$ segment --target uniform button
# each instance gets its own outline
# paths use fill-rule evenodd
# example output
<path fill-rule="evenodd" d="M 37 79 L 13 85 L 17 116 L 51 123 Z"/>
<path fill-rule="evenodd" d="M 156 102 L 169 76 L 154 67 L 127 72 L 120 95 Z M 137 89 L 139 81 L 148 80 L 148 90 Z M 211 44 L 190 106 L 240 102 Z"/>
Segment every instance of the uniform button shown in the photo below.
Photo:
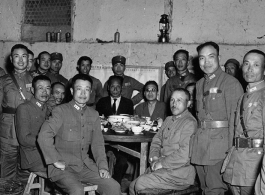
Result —
<path fill-rule="evenodd" d="M 84 148 L 81 149 L 84 150 Z"/>
<path fill-rule="evenodd" d="M 84 127 L 84 124 L 81 126 Z"/>
<path fill-rule="evenodd" d="M 83 113 L 80 115 L 83 116 Z"/>
<path fill-rule="evenodd" d="M 84 139 L 84 136 L 81 138 Z"/>

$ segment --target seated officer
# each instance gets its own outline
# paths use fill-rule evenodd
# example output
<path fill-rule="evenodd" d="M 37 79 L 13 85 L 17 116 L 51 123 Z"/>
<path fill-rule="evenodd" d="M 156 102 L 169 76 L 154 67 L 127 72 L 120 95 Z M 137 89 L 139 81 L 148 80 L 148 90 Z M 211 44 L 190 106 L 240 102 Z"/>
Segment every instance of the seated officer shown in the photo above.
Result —
<path fill-rule="evenodd" d="M 63 57 L 61 53 L 53 52 L 55 53 L 51 53 L 51 65 L 49 71 L 52 74 L 58 79 L 56 80 L 64 84 L 65 86 L 68 82 L 68 81 L 65 77 L 60 74 L 59 73 L 60 69 L 61 70 L 62 65 Z"/>
<path fill-rule="evenodd" d="M 30 99 L 31 100 L 19 105 L 17 109 L 16 116 L 16 131 L 18 140 L 20 147 L 21 168 L 26 169 L 32 172 L 46 172 L 47 168 L 44 161 L 39 148 L 37 144 L 37 140 L 38 134 L 43 123 L 45 119 L 47 108 L 45 104 L 48 100 L 50 96 L 51 88 L 50 80 L 47 76 L 43 75 L 39 75 L 34 78 L 32 82 L 32 86 L 31 90 L 34 95 L 35 96 Z"/>
<path fill-rule="evenodd" d="M 224 181 L 228 182 L 233 194 L 254 195 L 254 186 L 258 175 L 260 171 L 260 166 L 262 162 L 262 158 L 264 154 L 263 143 L 265 127 L 264 123 L 265 119 L 265 113 L 264 109 L 265 103 L 265 84 L 264 80 L 265 60 L 265 54 L 259 50 L 251 50 L 245 54 L 242 67 L 243 76 L 248 85 L 245 93 L 238 102 L 235 119 L 235 138 L 234 145 L 230 150 L 230 152 L 225 160 L 223 168 L 227 167 L 223 176 Z"/>
<path fill-rule="evenodd" d="M 186 89 L 179 88 L 174 91 L 170 99 L 170 107 L 173 115 L 166 118 L 160 129 L 151 142 L 149 158 L 150 165 L 145 174 L 141 175 L 130 184 L 130 195 L 133 195 L 142 190 L 149 189 L 171 189 L 182 190 L 187 188 L 194 183 L 195 175 L 195 168 L 190 164 L 189 149 L 190 138 L 197 128 L 197 121 L 188 110 L 190 95 Z"/>
<path fill-rule="evenodd" d="M 189 52 L 181 49 L 181 50 L 176 51 L 173 56 L 173 60 L 174 60 L 177 71 L 176 75 L 168 79 L 168 80 L 166 83 L 164 99 L 164 102 L 168 103 L 169 100 L 171 96 L 171 93 L 177 88 L 183 88 L 185 89 L 188 84 L 191 83 L 196 82 L 195 75 L 191 73 L 188 71 L 189 59 Z"/>
<path fill-rule="evenodd" d="M 133 109 L 133 105 L 132 100 L 121 96 L 122 92 L 123 78 L 119 76 L 110 76 L 107 82 L 108 86 L 107 88 L 109 93 L 109 96 L 101 98 L 98 102 L 96 106 L 96 109 L 99 113 L 99 115 L 103 115 L 106 117 L 110 116 L 108 115 L 113 115 L 126 114 L 133 115 L 134 110 Z"/>
<path fill-rule="evenodd" d="M 53 109 L 51 117 L 45 121 L 41 128 L 38 138 L 38 142 L 42 151 L 45 161 L 48 166 L 48 177 L 59 187 L 66 193 L 70 195 L 84 195 L 84 188 L 81 182 L 90 183 L 98 185 L 98 193 L 102 195 L 115 194 L 120 195 L 120 185 L 110 177 L 104 146 L 104 141 L 101 129 L 100 119 L 97 111 L 91 108 L 86 106 L 86 104 L 89 99 L 92 87 L 92 80 L 88 75 L 82 74 L 78 74 L 72 78 L 72 86 L 71 91 L 73 95 L 73 99 L 71 102 L 57 106 Z M 91 148 L 95 162 L 89 158 L 88 153 L 89 148 Z"/>
<path fill-rule="evenodd" d="M 134 105 L 135 105 L 140 102 L 143 98 L 142 92 L 143 86 L 144 85 L 135 79 L 129 76 L 124 75 L 125 68 L 126 58 L 122 56 L 116 56 L 112 58 L 112 70 L 115 76 L 119 76 L 123 77 L 122 94 L 121 93 L 122 96 L 132 100 Z M 108 96 L 107 83 L 107 81 L 104 85 L 103 91 L 104 91 L 103 95 L 104 97 Z M 132 96 L 134 90 L 137 90 L 139 93 L 133 97 Z"/>

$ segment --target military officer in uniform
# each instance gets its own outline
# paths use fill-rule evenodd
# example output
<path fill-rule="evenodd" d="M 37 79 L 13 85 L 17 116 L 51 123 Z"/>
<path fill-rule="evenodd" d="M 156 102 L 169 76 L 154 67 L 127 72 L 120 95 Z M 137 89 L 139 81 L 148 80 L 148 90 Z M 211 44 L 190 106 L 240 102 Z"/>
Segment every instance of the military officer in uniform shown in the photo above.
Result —
<path fill-rule="evenodd" d="M 227 185 L 223 182 L 221 173 L 220 172 L 223 161 L 226 155 L 226 151 L 231 147 L 234 133 L 234 115 L 237 103 L 243 92 L 241 85 L 237 79 L 226 73 L 219 67 L 219 46 L 213 42 L 207 42 L 197 47 L 200 68 L 206 74 L 196 84 L 196 107 L 198 122 L 198 129 L 195 133 L 192 138 L 193 145 L 191 153 L 191 163 L 195 164 L 195 165 L 203 193 L 207 195 L 223 195 L 227 189 Z"/>
<path fill-rule="evenodd" d="M 173 56 L 173 58 L 177 71 L 176 75 L 168 79 L 168 80 L 166 83 L 166 85 L 164 95 L 164 102 L 168 102 L 171 96 L 171 94 L 175 89 L 179 88 L 183 88 L 185 89 L 188 84 L 196 82 L 195 75 L 189 72 L 187 68 L 188 68 L 189 62 L 189 52 L 181 49 L 181 50 L 176 51 Z"/>
<path fill-rule="evenodd" d="M 112 68 L 114 75 L 118 76 L 122 76 L 124 80 L 123 79 L 122 92 L 122 96 L 129 99 L 132 99 L 134 105 L 138 104 L 143 98 L 142 90 L 144 85 L 135 79 L 129 76 L 124 75 L 126 60 L 126 58 L 122 56 L 116 56 L 112 58 Z M 106 97 L 108 96 L 108 91 L 107 89 L 108 83 L 106 82 L 103 89 L 104 93 L 103 96 Z M 133 97 L 132 96 L 134 90 L 137 90 L 139 93 Z"/>
<path fill-rule="evenodd" d="M 59 105 L 54 108 L 50 118 L 44 122 L 38 137 L 38 142 L 42 151 L 45 161 L 48 166 L 48 177 L 59 186 L 62 190 L 70 195 L 84 195 L 84 188 L 81 182 L 87 182 L 98 185 L 98 192 L 103 195 L 120 195 L 120 186 L 115 180 L 110 177 L 104 146 L 104 140 L 101 130 L 100 119 L 97 111 L 87 106 L 86 104 L 89 99 L 93 83 L 91 78 L 85 74 L 78 74 L 72 78 L 72 86 L 71 91 L 73 95 L 73 100 L 68 103 Z M 95 162 L 89 158 L 88 153 L 90 146 Z"/>
<path fill-rule="evenodd" d="M 265 82 L 263 78 L 264 77 L 265 61 L 265 54 L 259 50 L 251 50 L 244 57 L 242 67 L 243 77 L 248 84 L 245 94 L 240 99 L 238 103 L 235 120 L 235 136 L 234 145 L 231 149 L 225 161 L 226 169 L 224 175 L 224 180 L 229 183 L 232 191 L 234 195 L 254 195 L 254 186 L 258 175 L 260 171 L 260 165 L 262 161 L 263 153 L 263 142 L 265 126 L 264 122 L 265 120 Z"/>
<path fill-rule="evenodd" d="M 17 44 L 12 47 L 10 59 L 14 67 L 14 71 L 1 77 L 0 80 L 0 102 L 2 107 L 2 111 L 0 114 L 1 119 L 0 122 L 0 145 L 1 167 L 1 178 L 12 179 L 17 179 L 26 182 L 29 174 L 25 172 L 20 169 L 19 160 L 19 146 L 16 135 L 15 128 L 14 117 L 18 106 L 26 101 L 31 99 L 32 96 L 31 89 L 32 76 L 30 74 L 27 70 L 28 58 L 28 48 L 21 44 Z"/>

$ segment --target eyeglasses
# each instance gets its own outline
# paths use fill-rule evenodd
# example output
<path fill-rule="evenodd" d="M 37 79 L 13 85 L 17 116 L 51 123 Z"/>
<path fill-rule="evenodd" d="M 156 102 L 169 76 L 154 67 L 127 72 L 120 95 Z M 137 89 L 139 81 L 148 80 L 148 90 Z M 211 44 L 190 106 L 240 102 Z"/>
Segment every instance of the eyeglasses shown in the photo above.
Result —
<path fill-rule="evenodd" d="M 152 92 L 153 93 L 158 91 L 154 88 L 150 89 L 146 89 L 145 92 Z"/>

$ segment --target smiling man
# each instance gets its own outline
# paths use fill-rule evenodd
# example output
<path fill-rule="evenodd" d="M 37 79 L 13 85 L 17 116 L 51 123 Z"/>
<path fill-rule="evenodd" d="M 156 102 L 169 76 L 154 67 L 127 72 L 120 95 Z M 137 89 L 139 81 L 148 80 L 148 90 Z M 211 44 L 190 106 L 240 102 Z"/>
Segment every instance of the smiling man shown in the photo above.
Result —
<path fill-rule="evenodd" d="M 89 76 L 84 74 L 78 74 L 72 78 L 72 86 L 71 91 L 73 95 L 73 99 L 71 102 L 57 106 L 53 109 L 52 114 L 49 120 L 45 121 L 38 136 L 38 142 L 42 151 L 45 161 L 48 166 L 48 177 L 59 186 L 62 190 L 70 195 L 84 195 L 84 188 L 81 182 L 86 182 L 98 185 L 98 193 L 104 195 L 115 194 L 120 195 L 120 186 L 116 181 L 111 178 L 108 170 L 108 166 L 105 153 L 103 136 L 101 130 L 100 119 L 98 113 L 93 109 L 87 106 L 86 104 L 90 97 L 93 82 Z M 90 146 L 95 162 L 88 157 L 88 152 Z"/>
<path fill-rule="evenodd" d="M 189 59 L 189 52 L 181 49 L 181 50 L 176 51 L 173 56 L 174 63 L 177 70 L 177 71 L 176 75 L 168 79 L 168 80 L 165 85 L 164 100 L 164 102 L 168 102 L 171 96 L 171 93 L 177 88 L 186 88 L 186 86 L 190 83 L 196 82 L 196 80 L 194 74 L 193 74 L 188 71 Z"/>
<path fill-rule="evenodd" d="M 1 119 L 0 122 L 0 145 L 1 167 L 1 178 L 9 179 L 14 180 L 18 179 L 26 183 L 28 177 L 28 173 L 24 172 L 20 169 L 19 160 L 19 155 L 18 153 L 19 149 L 15 129 L 14 117 L 18 106 L 26 101 L 31 99 L 32 95 L 31 90 L 31 86 L 32 78 L 28 71 L 27 73 L 28 57 L 28 48 L 21 44 L 17 44 L 12 47 L 11 52 L 10 59 L 14 67 L 14 71 L 1 77 L 0 80 L 0 102 L 2 107 L 2 111 L 0 114 Z"/>
<path fill-rule="evenodd" d="M 39 75 L 34 78 L 32 82 L 32 92 L 35 96 L 31 98 L 31 100 L 26 102 L 22 104 L 17 108 L 16 117 L 16 130 L 20 147 L 21 168 L 28 170 L 32 172 L 39 172 L 37 171 L 45 172 L 47 168 L 43 159 L 41 152 L 37 143 L 37 139 L 41 126 L 45 120 L 47 107 L 46 109 L 46 103 L 50 97 L 51 87 L 51 83 L 48 77 L 43 75 Z"/>
<path fill-rule="evenodd" d="M 263 144 L 265 128 L 264 122 L 265 120 L 265 84 L 264 80 L 265 58 L 264 52 L 257 50 L 251 50 L 244 56 L 242 68 L 243 77 L 248 84 L 246 92 L 241 98 L 238 104 L 235 121 L 235 145 L 230 150 L 229 158 L 227 158 L 228 163 L 224 175 L 224 180 L 229 183 L 233 194 L 238 195 L 250 195 L 254 194 L 254 186 L 258 175 L 260 171 L 260 167 L 264 153 Z M 257 183 L 261 181 L 259 179 Z"/>
<path fill-rule="evenodd" d="M 227 189 L 227 187 L 222 178 L 221 169 L 227 150 L 232 146 L 234 133 L 234 115 L 238 101 L 243 92 L 241 85 L 237 79 L 221 70 L 219 63 L 219 46 L 213 42 L 207 42 L 197 47 L 200 68 L 204 73 L 204 77 L 196 83 L 196 109 L 199 127 L 194 136 L 193 140 L 193 146 L 191 156 L 191 162 L 196 165 L 197 174 L 198 174 L 203 194 L 208 195 L 218 194 L 219 195 L 223 195 Z"/>
<path fill-rule="evenodd" d="M 63 83 L 65 85 L 67 85 L 68 81 L 66 78 L 59 73 L 62 67 L 63 57 L 61 53 L 55 52 L 53 53 L 51 53 L 51 65 L 49 71 L 49 72 L 57 78 L 57 81 Z"/>

